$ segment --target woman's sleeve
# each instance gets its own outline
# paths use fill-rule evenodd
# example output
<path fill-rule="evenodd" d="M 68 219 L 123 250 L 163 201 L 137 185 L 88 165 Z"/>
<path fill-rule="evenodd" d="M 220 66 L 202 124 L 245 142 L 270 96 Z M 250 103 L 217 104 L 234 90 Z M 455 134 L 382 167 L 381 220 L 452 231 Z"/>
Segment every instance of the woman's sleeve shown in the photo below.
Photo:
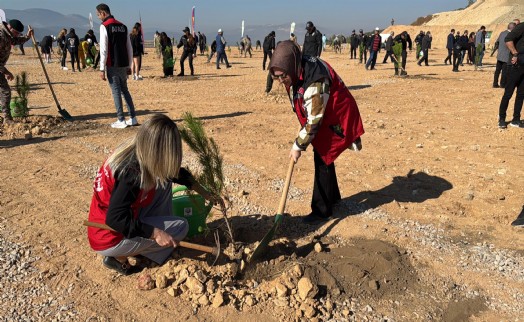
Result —
<path fill-rule="evenodd" d="M 154 227 L 140 222 L 139 220 L 135 220 L 133 215 L 132 204 L 138 199 L 140 192 L 140 188 L 135 182 L 135 176 L 131 174 L 128 173 L 115 176 L 115 182 L 110 199 L 108 210 L 106 216 L 106 224 L 116 231 L 121 233 L 127 238 L 140 237 L 149 238 L 152 234 Z"/>
<path fill-rule="evenodd" d="M 329 97 L 329 86 L 327 83 L 319 82 L 315 82 L 308 87 L 304 93 L 304 103 L 303 110 L 306 114 L 307 118 L 307 122 L 301 129 L 293 145 L 293 149 L 299 151 L 304 151 L 312 141 L 317 133 L 321 123 Z"/>
<path fill-rule="evenodd" d="M 188 189 L 192 189 L 193 183 L 195 180 L 193 176 L 186 168 L 182 167 L 181 166 L 179 173 L 178 178 L 173 179 L 172 181 L 177 184 L 186 186 Z"/>

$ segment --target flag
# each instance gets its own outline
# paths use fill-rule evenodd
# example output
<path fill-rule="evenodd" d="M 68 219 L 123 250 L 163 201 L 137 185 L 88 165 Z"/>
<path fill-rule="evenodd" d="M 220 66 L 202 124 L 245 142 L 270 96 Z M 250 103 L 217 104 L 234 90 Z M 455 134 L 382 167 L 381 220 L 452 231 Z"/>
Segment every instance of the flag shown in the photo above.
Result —
<path fill-rule="evenodd" d="M 290 28 L 290 37 L 293 32 L 294 34 L 295 26 L 295 22 L 292 22 Z"/>
<path fill-rule="evenodd" d="M 0 21 L 6 21 L 6 16 L 4 10 L 0 9 Z"/>
<path fill-rule="evenodd" d="M 244 33 L 244 20 L 242 20 L 241 32 L 241 36 L 243 39 Z"/>
<path fill-rule="evenodd" d="M 90 28 L 92 31 L 93 27 L 93 20 L 92 15 L 93 14 L 89 13 L 89 20 Z"/>
<path fill-rule="evenodd" d="M 192 9 L 191 27 L 191 30 L 194 37 L 195 34 L 195 6 L 193 6 Z"/>

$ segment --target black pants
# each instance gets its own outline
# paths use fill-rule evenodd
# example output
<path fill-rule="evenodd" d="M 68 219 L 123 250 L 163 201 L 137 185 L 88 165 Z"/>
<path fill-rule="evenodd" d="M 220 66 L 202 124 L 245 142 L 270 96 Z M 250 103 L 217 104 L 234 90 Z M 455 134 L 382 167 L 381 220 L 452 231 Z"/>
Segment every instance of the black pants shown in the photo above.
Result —
<path fill-rule="evenodd" d="M 350 59 L 356 59 L 357 57 L 357 46 L 351 46 L 350 51 Z"/>
<path fill-rule="evenodd" d="M 187 57 L 189 60 L 189 65 L 191 73 L 191 75 L 194 75 L 193 58 L 193 53 L 188 51 L 186 51 L 184 50 L 181 56 L 180 61 L 180 74 L 178 75 L 184 75 L 184 62 L 186 59 Z"/>
<path fill-rule="evenodd" d="M 67 50 L 68 49 L 62 48 L 61 51 L 62 51 L 61 66 L 62 67 L 66 67 Z"/>
<path fill-rule="evenodd" d="M 266 84 L 266 88 L 265 92 L 268 93 L 271 91 L 273 84 L 273 79 L 270 73 L 269 72 L 267 77 Z"/>
<path fill-rule="evenodd" d="M 422 49 L 423 55 L 418 62 L 419 65 L 421 65 L 423 61 L 425 64 L 425 66 L 429 66 L 428 61 L 428 49 L 424 49 L 423 51 Z"/>
<path fill-rule="evenodd" d="M 390 58 L 390 59 L 393 63 L 394 59 L 393 57 L 393 53 L 390 49 L 390 51 L 386 51 L 386 53 L 383 60 L 383 63 L 386 63 L 388 58 Z"/>
<path fill-rule="evenodd" d="M 453 71 L 458 71 L 458 69 L 461 59 L 461 55 L 460 51 L 454 50 L 453 51 Z"/>
<path fill-rule="evenodd" d="M 505 87 L 507 82 L 507 71 L 508 67 L 510 67 L 507 63 L 497 60 L 496 69 L 495 69 L 493 85 L 499 85 L 499 76 L 502 75 L 500 79 L 500 87 Z"/>
<path fill-rule="evenodd" d="M 270 51 L 268 51 L 264 50 L 263 66 L 263 70 L 265 70 L 267 57 L 271 60 L 272 56 L 272 52 Z"/>
<path fill-rule="evenodd" d="M 314 183 L 311 205 L 312 212 L 319 217 L 330 217 L 333 213 L 333 205 L 341 199 L 341 197 L 338 185 L 334 163 L 330 164 L 329 166 L 325 164 L 320 155 L 314 150 L 314 164 L 315 168 Z"/>
<path fill-rule="evenodd" d="M 500 103 L 499 112 L 499 119 L 504 121 L 506 117 L 506 113 L 509 103 L 509 102 L 513 95 L 515 88 L 517 89 L 517 92 L 514 104 L 514 109 L 512 122 L 519 122 L 520 120 L 521 112 L 524 100 L 524 65 L 513 65 L 508 67 L 508 79 L 505 87 L 505 91 Z"/>
<path fill-rule="evenodd" d="M 81 70 L 80 66 L 80 62 L 78 54 L 78 48 L 75 47 L 71 49 L 68 49 L 71 59 L 72 70 L 74 71 L 75 69 L 74 64 L 75 66 L 75 59 L 76 61 L 78 70 L 80 71 Z"/>
<path fill-rule="evenodd" d="M 407 51 L 405 50 L 403 51 L 402 52 L 402 68 L 405 72 L 407 60 Z"/>
<path fill-rule="evenodd" d="M 20 43 L 19 48 L 21 52 L 21 55 L 25 55 L 24 46 L 25 45 L 21 44 Z"/>
<path fill-rule="evenodd" d="M 446 49 L 448 50 L 448 55 L 445 60 L 446 61 L 444 61 L 446 65 L 449 60 L 450 65 L 452 62 L 452 53 L 453 53 L 452 49 L 448 49 L 450 48 Z"/>

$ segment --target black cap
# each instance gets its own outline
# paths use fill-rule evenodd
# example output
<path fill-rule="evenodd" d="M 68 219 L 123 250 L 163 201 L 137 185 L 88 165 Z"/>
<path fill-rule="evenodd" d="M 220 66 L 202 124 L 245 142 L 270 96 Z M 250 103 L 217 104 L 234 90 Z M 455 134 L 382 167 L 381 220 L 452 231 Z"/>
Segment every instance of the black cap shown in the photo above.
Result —
<path fill-rule="evenodd" d="M 190 31 L 189 27 L 186 26 L 183 30 L 183 32 L 190 32 Z"/>
<path fill-rule="evenodd" d="M 275 31 L 271 31 L 270 35 L 275 36 L 275 34 L 276 36 Z"/>
<path fill-rule="evenodd" d="M 360 29 L 359 32 L 362 33 L 363 33 L 363 29 Z"/>
<path fill-rule="evenodd" d="M 13 20 L 9 20 L 9 22 L 8 22 L 11 27 L 18 32 L 21 33 L 24 31 L 24 26 L 20 21 L 16 19 L 11 19 Z"/>
<path fill-rule="evenodd" d="M 355 33 L 357 31 L 353 30 L 352 29 L 352 33 Z"/>
<path fill-rule="evenodd" d="M 70 28 L 69 32 L 71 33 L 75 33 L 75 29 L 74 28 Z"/>
<path fill-rule="evenodd" d="M 306 23 L 306 30 L 314 27 L 314 26 L 313 22 L 309 21 Z"/>

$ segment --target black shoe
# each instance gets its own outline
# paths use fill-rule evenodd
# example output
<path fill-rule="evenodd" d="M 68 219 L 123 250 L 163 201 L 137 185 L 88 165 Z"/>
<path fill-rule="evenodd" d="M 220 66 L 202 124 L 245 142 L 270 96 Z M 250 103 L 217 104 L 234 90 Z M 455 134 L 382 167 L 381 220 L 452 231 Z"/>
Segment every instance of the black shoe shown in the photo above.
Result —
<path fill-rule="evenodd" d="M 417 63 L 418 66 L 421 66 L 421 63 Z"/>
<path fill-rule="evenodd" d="M 218 69 L 222 69 L 219 67 L 215 68 Z"/>
<path fill-rule="evenodd" d="M 114 270 L 123 275 L 130 275 L 132 272 L 132 267 L 127 263 L 128 262 L 124 263 L 119 262 L 116 258 L 106 256 L 103 260 L 104 267 Z"/>
<path fill-rule="evenodd" d="M 498 88 L 501 87 L 497 84 L 493 84 L 493 88 Z"/>
<path fill-rule="evenodd" d="M 524 227 L 524 206 L 521 212 L 517 218 L 517 219 L 512 222 L 511 225 L 513 226 L 520 227 Z"/>
<path fill-rule="evenodd" d="M 310 215 L 305 216 L 302 220 L 303 223 L 311 225 L 315 225 L 320 224 L 329 220 L 329 217 L 325 217 L 317 216 L 316 214 L 312 213 L 308 214 Z"/>
<path fill-rule="evenodd" d="M 519 120 L 520 121 L 512 121 L 510 122 L 510 126 L 520 128 L 524 128 L 524 124 Z"/>
<path fill-rule="evenodd" d="M 231 65 L 227 65 L 226 68 L 231 68 L 232 66 Z"/>
<path fill-rule="evenodd" d="M 184 74 L 183 73 L 179 73 L 179 74 L 176 75 L 178 76 L 184 76 Z"/>
<path fill-rule="evenodd" d="M 507 124 L 506 124 L 505 120 L 499 120 L 498 125 L 498 127 L 501 129 L 505 129 L 507 128 Z"/>

